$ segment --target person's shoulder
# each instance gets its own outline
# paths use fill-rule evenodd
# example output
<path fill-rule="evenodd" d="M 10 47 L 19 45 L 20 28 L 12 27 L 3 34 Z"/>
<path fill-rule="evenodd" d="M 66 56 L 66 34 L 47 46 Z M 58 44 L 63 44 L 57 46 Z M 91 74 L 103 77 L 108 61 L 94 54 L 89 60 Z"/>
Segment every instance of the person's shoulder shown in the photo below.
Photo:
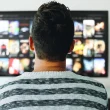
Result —
<path fill-rule="evenodd" d="M 4 84 L 0 85 L 0 91 L 3 89 L 9 87 L 7 86 L 12 86 L 17 84 L 21 81 L 19 80 L 23 80 L 19 77 L 21 76 L 17 76 L 15 77 L 14 77 L 8 81 L 7 80 Z"/>
<path fill-rule="evenodd" d="M 90 95 L 94 95 L 97 99 L 97 97 L 100 98 L 101 102 L 102 100 L 105 105 L 107 108 L 108 99 L 107 92 L 105 86 L 100 82 L 99 82 L 96 80 L 90 77 L 86 76 L 79 75 L 74 73 L 75 75 L 74 76 L 78 81 L 79 79 L 80 84 L 81 82 L 82 88 L 87 88 L 85 89 L 90 91 L 88 92 L 92 94 Z"/>
<path fill-rule="evenodd" d="M 104 85 L 100 82 L 90 77 L 86 76 L 79 75 L 75 73 L 72 74 L 74 74 L 74 78 L 84 85 L 88 85 L 86 86 L 90 85 L 91 86 L 91 85 L 95 87 L 93 88 L 101 89 L 103 89 L 103 92 L 104 90 L 106 94 L 106 90 Z M 91 88 L 91 89 L 92 89 L 92 88 Z"/>
<path fill-rule="evenodd" d="M 92 89 L 93 89 L 100 92 L 101 94 L 101 92 L 105 94 L 105 95 L 107 99 L 107 92 L 105 86 L 100 82 L 92 78 L 87 76 L 83 76 L 81 75 L 75 74 L 75 78 L 78 79 L 82 84 L 83 82 L 83 86 L 90 86 L 92 91 Z"/>
<path fill-rule="evenodd" d="M 6 87 L 10 86 L 11 85 L 16 84 L 14 83 L 18 80 L 15 76 L 15 78 L 11 79 L 8 81 L 7 81 L 4 83 L 0 85 L 0 91 Z"/>

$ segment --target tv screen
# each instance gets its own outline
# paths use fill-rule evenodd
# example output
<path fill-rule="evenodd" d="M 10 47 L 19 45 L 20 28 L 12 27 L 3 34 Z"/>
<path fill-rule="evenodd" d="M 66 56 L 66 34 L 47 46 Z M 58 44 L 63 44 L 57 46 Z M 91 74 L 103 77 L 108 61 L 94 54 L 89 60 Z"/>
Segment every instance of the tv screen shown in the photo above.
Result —
<path fill-rule="evenodd" d="M 71 13 L 73 20 L 74 30 L 74 34 L 73 39 L 75 42 L 74 48 L 72 53 L 67 55 L 66 62 L 66 70 L 69 70 L 81 75 L 83 75 L 95 77 L 107 77 L 108 75 L 108 12 L 106 11 L 71 11 Z M 29 47 L 29 43 L 28 39 L 31 31 L 32 25 L 33 17 L 35 13 L 34 11 L 30 11 L 28 12 L 0 12 L 0 76 L 14 76 L 19 75 L 24 73 L 22 72 L 32 71 L 34 66 L 34 52 L 30 51 Z"/>

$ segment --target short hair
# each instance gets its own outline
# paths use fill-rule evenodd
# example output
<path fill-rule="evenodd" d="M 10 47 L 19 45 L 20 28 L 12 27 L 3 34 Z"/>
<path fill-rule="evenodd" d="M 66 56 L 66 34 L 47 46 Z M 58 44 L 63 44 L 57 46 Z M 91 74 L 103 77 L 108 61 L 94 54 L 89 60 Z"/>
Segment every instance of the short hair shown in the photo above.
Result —
<path fill-rule="evenodd" d="M 66 58 L 66 56 L 69 51 L 71 44 L 73 40 L 73 36 L 74 30 L 72 18 L 70 14 L 70 10 L 63 4 L 58 3 L 54 1 L 52 1 L 47 3 L 46 3 L 40 6 L 34 17 L 32 29 L 32 38 L 34 42 L 36 52 L 39 59 L 44 59 L 50 61 L 64 61 Z"/>

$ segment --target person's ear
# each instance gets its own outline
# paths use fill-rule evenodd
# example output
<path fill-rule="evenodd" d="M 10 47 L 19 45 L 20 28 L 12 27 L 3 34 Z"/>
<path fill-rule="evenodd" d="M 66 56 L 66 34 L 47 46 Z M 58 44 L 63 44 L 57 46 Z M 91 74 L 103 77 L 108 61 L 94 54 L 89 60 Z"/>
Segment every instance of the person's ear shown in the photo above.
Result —
<path fill-rule="evenodd" d="M 31 35 L 29 38 L 29 45 L 31 50 L 34 51 L 34 43 Z"/>
<path fill-rule="evenodd" d="M 71 53 L 73 51 L 75 42 L 74 39 L 71 44 L 70 49 L 68 53 Z"/>

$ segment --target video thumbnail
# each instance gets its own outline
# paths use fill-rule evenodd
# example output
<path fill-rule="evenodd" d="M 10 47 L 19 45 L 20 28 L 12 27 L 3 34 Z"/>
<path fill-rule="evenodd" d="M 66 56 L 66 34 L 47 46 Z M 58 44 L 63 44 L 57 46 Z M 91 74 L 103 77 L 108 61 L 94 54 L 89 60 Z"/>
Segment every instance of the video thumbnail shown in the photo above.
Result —
<path fill-rule="evenodd" d="M 83 33 L 84 38 L 90 38 L 94 36 L 95 32 L 94 25 L 95 27 L 95 21 L 93 20 L 83 20 L 83 24 L 84 28 Z"/>
<path fill-rule="evenodd" d="M 12 75 L 18 75 L 19 74 L 20 66 L 20 62 L 18 58 L 10 58 L 9 61 L 9 74 Z"/>
<path fill-rule="evenodd" d="M 73 58 L 73 71 L 77 73 L 78 74 L 82 74 L 82 67 L 83 69 L 82 65 L 81 58 Z"/>
<path fill-rule="evenodd" d="M 105 48 L 105 44 L 104 40 L 94 40 L 94 48 L 95 52 L 94 50 L 95 54 L 104 54 L 106 46 Z"/>
<path fill-rule="evenodd" d="M 105 28 L 105 24 L 102 20 L 102 22 L 97 22 L 95 26 L 95 30 L 97 34 L 103 34 Z"/>
<path fill-rule="evenodd" d="M 95 58 L 94 61 L 94 73 L 98 75 L 105 75 L 106 74 L 105 67 L 105 59 L 101 58 Z"/>
<path fill-rule="evenodd" d="M 74 22 L 74 37 L 82 37 L 83 31 L 83 24 L 79 22 L 75 21 Z"/>
<path fill-rule="evenodd" d="M 19 40 L 9 40 L 9 54 L 12 58 L 12 56 L 15 57 L 18 55 L 19 51 Z"/>
<path fill-rule="evenodd" d="M 9 63 L 9 59 L 7 58 L 0 58 L 0 76 L 3 76 L 8 75 L 8 71 Z"/>
<path fill-rule="evenodd" d="M 94 54 L 94 40 L 90 39 L 86 39 L 84 42 L 84 46 L 83 55 L 87 57 L 92 57 Z"/>
<path fill-rule="evenodd" d="M 68 71 L 72 71 L 72 68 L 73 62 L 72 58 L 66 58 L 66 70 Z"/>
<path fill-rule="evenodd" d="M 10 36 L 8 37 L 13 37 L 19 34 L 19 21 L 10 21 L 9 26 L 9 34 Z"/>
<path fill-rule="evenodd" d="M 0 20 L 0 35 L 8 35 L 9 25 L 9 21 L 7 20 Z"/>
<path fill-rule="evenodd" d="M 82 40 L 78 39 L 74 39 L 75 41 L 74 49 L 73 50 L 73 54 L 79 55 L 83 55 L 84 44 L 83 44 Z"/>
<path fill-rule="evenodd" d="M 94 64 L 93 59 L 83 59 L 84 71 L 84 73 L 89 73 L 88 76 L 92 75 L 93 73 Z"/>
<path fill-rule="evenodd" d="M 7 39 L 0 39 L 0 56 L 4 57 L 3 56 L 5 57 L 9 55 L 8 46 L 9 40 Z"/>
<path fill-rule="evenodd" d="M 20 74 L 23 74 L 25 72 L 29 72 L 30 70 L 30 59 L 28 58 L 22 58 L 24 59 L 20 59 Z"/>
<path fill-rule="evenodd" d="M 27 40 L 20 40 L 20 49 L 19 56 L 22 57 L 29 57 L 29 41 Z"/>
<path fill-rule="evenodd" d="M 20 30 L 19 37 L 25 39 L 23 38 L 28 38 L 29 36 L 29 21 L 20 21 Z"/>
<path fill-rule="evenodd" d="M 29 31 L 31 35 L 32 28 L 32 25 L 33 21 L 30 21 Z"/>

